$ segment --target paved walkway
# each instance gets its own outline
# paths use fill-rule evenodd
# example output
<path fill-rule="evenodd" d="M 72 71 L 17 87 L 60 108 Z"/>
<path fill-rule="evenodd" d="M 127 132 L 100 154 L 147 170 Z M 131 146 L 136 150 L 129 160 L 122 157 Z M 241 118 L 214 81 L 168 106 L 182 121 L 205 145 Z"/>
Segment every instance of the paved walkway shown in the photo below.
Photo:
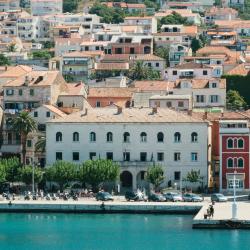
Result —
<path fill-rule="evenodd" d="M 209 220 L 228 220 L 232 219 L 232 202 L 226 202 L 224 203 L 215 203 L 214 208 L 214 217 Z M 243 202 L 237 202 L 237 219 L 240 220 L 250 220 L 250 201 L 247 201 Z M 209 205 L 205 205 L 204 203 L 204 205 L 197 215 L 195 216 L 194 221 L 199 220 L 204 220 L 204 215 L 206 212 Z"/>

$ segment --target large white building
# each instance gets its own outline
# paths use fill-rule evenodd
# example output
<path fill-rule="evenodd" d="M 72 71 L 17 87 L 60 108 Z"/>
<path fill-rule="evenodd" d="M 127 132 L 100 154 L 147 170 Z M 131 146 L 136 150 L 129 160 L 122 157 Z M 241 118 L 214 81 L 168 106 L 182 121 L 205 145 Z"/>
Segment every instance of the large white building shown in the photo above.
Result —
<path fill-rule="evenodd" d="M 47 123 L 46 130 L 46 161 L 48 165 L 58 160 L 63 160 L 78 163 L 91 159 L 110 159 L 119 163 L 121 167 L 120 174 L 120 180 L 123 188 L 133 188 L 146 186 L 145 175 L 147 169 L 155 164 L 159 164 L 163 166 L 166 179 L 163 186 L 172 186 L 176 183 L 179 186 L 190 186 L 190 183 L 182 183 L 182 179 L 186 177 L 188 172 L 192 170 L 199 170 L 203 179 L 203 186 L 208 185 L 209 175 L 209 160 L 210 128 L 209 123 L 203 120 L 197 119 L 188 114 L 174 111 L 169 109 L 153 108 L 110 108 L 93 109 L 82 111 L 57 119 L 52 120 Z"/>
<path fill-rule="evenodd" d="M 63 3 L 63 1 L 61 0 L 31 0 L 31 11 L 32 15 L 37 16 L 41 16 L 53 14 L 58 14 L 62 13 Z"/>

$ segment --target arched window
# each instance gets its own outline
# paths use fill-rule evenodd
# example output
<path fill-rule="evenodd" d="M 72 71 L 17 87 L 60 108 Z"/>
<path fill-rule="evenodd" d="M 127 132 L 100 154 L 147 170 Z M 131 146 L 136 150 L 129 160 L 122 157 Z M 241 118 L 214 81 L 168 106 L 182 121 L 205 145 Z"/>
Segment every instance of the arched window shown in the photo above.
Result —
<path fill-rule="evenodd" d="M 237 147 L 240 148 L 244 148 L 244 141 L 241 137 L 239 140 L 238 138 Z"/>
<path fill-rule="evenodd" d="M 140 135 L 140 138 L 141 142 L 146 142 L 147 140 L 147 134 L 144 132 L 143 131 Z"/>
<path fill-rule="evenodd" d="M 195 132 L 194 131 L 191 135 L 191 142 L 197 142 L 198 140 L 198 134 Z"/>
<path fill-rule="evenodd" d="M 90 135 L 90 140 L 91 142 L 95 142 L 96 140 L 96 133 L 95 132 L 91 132 Z"/>
<path fill-rule="evenodd" d="M 238 158 L 237 161 L 237 167 L 240 168 L 244 168 L 244 162 L 243 158 Z"/>
<path fill-rule="evenodd" d="M 62 133 L 61 132 L 57 132 L 56 135 L 56 140 L 57 142 L 61 142 L 62 140 Z"/>
<path fill-rule="evenodd" d="M 177 131 L 174 135 L 174 142 L 180 142 L 181 140 L 181 134 L 178 132 Z"/>
<path fill-rule="evenodd" d="M 74 132 L 73 135 L 73 142 L 78 142 L 79 140 L 79 133 L 78 132 Z"/>
<path fill-rule="evenodd" d="M 164 142 L 164 134 L 161 132 L 160 131 L 157 135 L 157 141 L 160 142 Z"/>
<path fill-rule="evenodd" d="M 227 161 L 227 167 L 229 168 L 233 168 L 233 159 L 232 158 L 228 158 Z"/>
<path fill-rule="evenodd" d="M 228 138 L 227 141 L 227 148 L 233 148 L 233 139 L 232 138 Z"/>
<path fill-rule="evenodd" d="M 130 142 L 130 134 L 127 132 L 126 131 L 123 135 L 123 142 L 127 142 L 126 143 Z"/>
<path fill-rule="evenodd" d="M 113 140 L 113 136 L 112 132 L 108 132 L 106 136 L 107 138 L 107 142 L 112 142 Z"/>

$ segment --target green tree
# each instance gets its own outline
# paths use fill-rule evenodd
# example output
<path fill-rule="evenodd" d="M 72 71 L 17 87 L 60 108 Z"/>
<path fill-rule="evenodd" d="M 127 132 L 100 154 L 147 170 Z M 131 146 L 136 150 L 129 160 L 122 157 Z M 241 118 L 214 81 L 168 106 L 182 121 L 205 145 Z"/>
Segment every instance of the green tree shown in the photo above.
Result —
<path fill-rule="evenodd" d="M 74 82 L 74 77 L 72 75 L 68 74 L 67 74 L 63 76 L 66 82 L 71 83 L 69 82 Z"/>
<path fill-rule="evenodd" d="M 200 39 L 194 38 L 193 38 L 191 42 L 191 46 L 193 53 L 196 53 L 196 51 L 203 47 L 202 41 Z"/>
<path fill-rule="evenodd" d="M 8 51 L 11 52 L 15 52 L 16 50 L 16 46 L 15 48 L 16 44 L 15 43 L 11 43 L 8 47 Z"/>
<path fill-rule="evenodd" d="M 13 130 L 17 132 L 20 136 L 21 137 L 22 153 L 22 163 L 25 164 L 26 150 L 26 143 L 28 134 L 34 131 L 36 131 L 36 123 L 34 119 L 30 116 L 28 112 L 24 111 L 22 111 L 15 117 L 11 119 L 11 126 Z"/>
<path fill-rule="evenodd" d="M 146 177 L 148 181 L 149 182 L 154 185 L 155 190 L 158 190 L 160 186 L 160 184 L 164 181 L 165 177 L 164 176 L 164 172 L 162 166 L 158 165 L 154 165 L 156 166 L 151 167 L 148 169 Z"/>
<path fill-rule="evenodd" d="M 45 152 L 46 150 L 46 138 L 45 136 L 42 136 L 38 137 L 38 140 L 35 145 L 35 151 L 38 152 Z"/>
<path fill-rule="evenodd" d="M 172 14 L 162 18 L 160 21 L 161 26 L 162 25 L 169 24 L 183 24 L 190 25 L 190 24 L 187 19 L 186 17 L 182 17 L 179 13 L 173 11 L 173 13 Z"/>
<path fill-rule="evenodd" d="M 155 49 L 154 53 L 155 55 L 165 59 L 166 61 L 166 65 L 169 66 L 169 49 L 171 48 L 167 47 L 159 47 Z"/>
<path fill-rule="evenodd" d="M 0 66 L 10 65 L 11 64 L 9 59 L 3 54 L 0 54 Z"/>
<path fill-rule="evenodd" d="M 46 49 L 49 49 L 54 48 L 55 44 L 55 43 L 50 41 L 46 41 L 43 43 L 43 47 Z"/>
<path fill-rule="evenodd" d="M 20 180 L 26 184 L 27 185 L 28 185 L 32 184 L 32 180 L 33 168 L 32 166 L 25 166 L 21 168 L 20 168 L 19 172 Z M 34 182 L 38 184 L 42 181 L 43 176 L 43 172 L 40 168 L 36 167 L 34 169 Z"/>
<path fill-rule="evenodd" d="M 6 183 L 6 173 L 4 165 L 3 166 L 0 162 L 0 185 L 2 185 L 5 181 Z"/>
<path fill-rule="evenodd" d="M 113 162 L 114 161 L 100 159 L 98 160 L 89 160 L 87 161 L 80 167 L 78 175 L 79 181 L 83 182 L 81 183 L 86 183 L 92 186 L 94 192 L 98 191 L 98 188 L 105 182 L 115 181 L 118 177 L 120 168 L 118 164 Z"/>
<path fill-rule="evenodd" d="M 48 181 L 52 181 L 58 183 L 59 186 L 61 191 L 63 191 L 63 187 L 68 184 L 68 183 L 77 179 L 77 175 L 78 165 L 74 164 L 70 162 L 62 161 L 56 161 L 53 165 L 46 168 L 45 177 L 46 180 Z"/>
<path fill-rule="evenodd" d="M 233 110 L 245 109 L 247 108 L 247 104 L 244 99 L 239 93 L 238 91 L 234 90 L 229 90 L 227 93 L 226 97 L 226 101 L 227 107 L 228 109 Z"/>
<path fill-rule="evenodd" d="M 66 13 L 64 12 L 69 12 L 71 13 L 76 11 L 77 9 L 79 0 L 63 0 L 63 12 Z"/>
<path fill-rule="evenodd" d="M 32 57 L 35 59 L 45 59 L 47 60 L 51 58 L 52 57 L 50 52 L 46 50 L 41 50 L 39 51 L 35 51 L 32 53 Z"/>
<path fill-rule="evenodd" d="M 0 161 L 0 165 L 3 165 L 5 169 L 6 177 L 6 181 L 8 182 L 12 182 L 18 181 L 18 177 L 19 169 L 21 168 L 21 164 L 19 159 L 16 157 L 12 157 L 14 158 L 1 159 Z"/>
<path fill-rule="evenodd" d="M 129 71 L 129 77 L 133 80 L 156 80 L 160 78 L 160 74 L 158 71 L 154 70 L 150 67 L 143 65 L 143 62 L 141 61 L 136 61 L 134 65 Z"/>
<path fill-rule="evenodd" d="M 188 171 L 186 178 L 184 178 L 184 181 L 186 181 L 194 184 L 199 183 L 201 183 L 203 179 L 203 178 L 200 174 L 200 170 L 196 171 L 192 169 L 189 173 Z"/>

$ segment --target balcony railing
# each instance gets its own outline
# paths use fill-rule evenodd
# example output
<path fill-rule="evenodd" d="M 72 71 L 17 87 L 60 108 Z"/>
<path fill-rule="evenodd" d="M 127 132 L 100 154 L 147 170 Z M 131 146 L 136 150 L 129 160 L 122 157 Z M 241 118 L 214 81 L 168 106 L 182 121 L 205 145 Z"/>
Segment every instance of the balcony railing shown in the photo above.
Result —
<path fill-rule="evenodd" d="M 120 167 L 147 167 L 152 166 L 156 163 L 153 161 L 141 161 L 137 160 L 139 161 L 118 161 L 116 162 L 122 166 Z"/>

